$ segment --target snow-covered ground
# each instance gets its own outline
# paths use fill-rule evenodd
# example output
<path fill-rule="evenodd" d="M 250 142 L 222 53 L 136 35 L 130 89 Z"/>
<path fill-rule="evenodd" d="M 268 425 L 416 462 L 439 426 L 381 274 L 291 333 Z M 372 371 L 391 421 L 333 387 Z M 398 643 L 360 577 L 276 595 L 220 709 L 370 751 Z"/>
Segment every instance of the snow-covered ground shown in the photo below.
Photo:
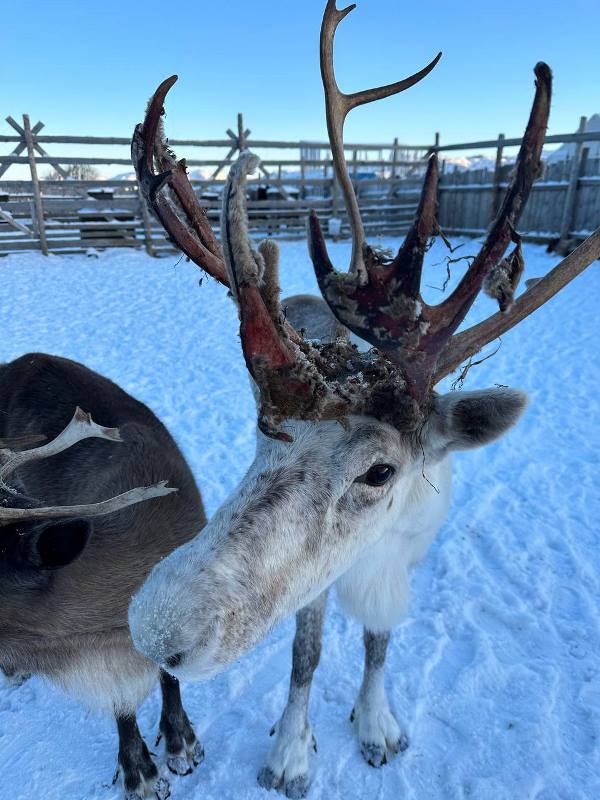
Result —
<path fill-rule="evenodd" d="M 457 456 L 452 512 L 425 561 L 413 574 L 413 601 L 408 618 L 395 633 L 388 658 L 389 699 L 412 739 L 409 750 L 378 771 L 363 763 L 348 717 L 360 682 L 362 663 L 361 629 L 330 603 L 321 665 L 315 676 L 310 716 L 319 744 L 312 799 L 376 798 L 426 800 L 594 800 L 600 797 L 600 507 L 598 487 L 599 290 L 600 272 L 596 263 L 551 303 L 505 337 L 497 355 L 468 373 L 465 389 L 506 383 L 529 391 L 532 403 L 518 427 L 495 446 Z M 153 408 L 174 433 L 192 465 L 211 514 L 242 476 L 253 455 L 253 406 L 239 349 L 234 311 L 222 288 L 177 257 L 154 261 L 139 251 L 104 252 L 99 258 L 22 255 L 0 259 L 0 309 L 2 324 L 0 359 L 7 360 L 33 349 L 72 357 L 109 376 Z M 121 788 L 112 785 L 117 742 L 113 721 L 94 716 L 36 677 L 19 688 L 0 685 L 0 769 L 2 796 L 8 800 L 120 800 Z M 266 800 L 255 779 L 270 742 L 267 731 L 283 709 L 288 683 L 293 620 L 286 620 L 250 655 L 210 682 L 184 687 L 184 703 L 206 748 L 206 760 L 192 776 L 172 779 L 172 800 Z M 282 243 L 282 283 L 286 294 L 315 288 L 304 242 Z M 140 726 L 152 749 L 161 707 L 156 691 L 139 710 Z M 557 262 L 540 247 L 526 245 L 527 277 L 541 276 Z M 430 251 L 424 283 L 441 287 L 445 275 L 443 246 L 438 244 Z M 348 263 L 349 243 L 330 248 L 340 268 Z M 494 311 L 492 301 L 481 297 L 470 319 Z M 456 255 L 474 253 L 476 245 L 467 241 Z M 441 292 L 429 288 L 427 299 L 434 300 Z"/>

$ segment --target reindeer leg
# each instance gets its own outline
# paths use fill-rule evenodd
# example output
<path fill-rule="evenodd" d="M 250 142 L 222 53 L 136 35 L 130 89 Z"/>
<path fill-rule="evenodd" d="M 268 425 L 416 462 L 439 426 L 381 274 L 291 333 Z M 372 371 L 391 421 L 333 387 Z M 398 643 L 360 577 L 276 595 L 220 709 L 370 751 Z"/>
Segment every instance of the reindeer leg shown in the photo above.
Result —
<path fill-rule="evenodd" d="M 119 738 L 118 768 L 117 773 L 121 773 L 125 790 L 125 800 L 144 800 L 144 798 L 153 796 L 158 800 L 166 800 L 170 795 L 170 789 L 168 781 L 160 776 L 157 768 L 140 733 L 134 714 L 117 714 L 116 719 Z"/>
<path fill-rule="evenodd" d="M 201 743 L 197 739 L 192 726 L 182 704 L 179 683 L 176 678 L 161 670 L 160 675 L 160 681 L 163 703 L 159 729 L 160 733 L 157 742 L 164 736 L 167 756 L 167 765 L 170 771 L 179 775 L 188 775 L 204 760 L 204 750 Z"/>
<path fill-rule="evenodd" d="M 263 767 L 258 774 L 258 783 L 266 789 L 281 788 L 289 798 L 304 798 L 309 790 L 309 778 L 308 771 L 310 750 L 316 751 L 316 743 L 308 719 L 308 703 L 313 674 L 319 662 L 321 647 L 321 638 L 327 595 L 326 590 L 312 603 L 299 611 L 296 616 L 296 632 L 293 645 L 292 669 L 288 701 L 281 718 L 271 731 L 275 738 Z"/>
<path fill-rule="evenodd" d="M 384 664 L 390 635 L 388 631 L 376 633 L 364 628 L 365 662 L 364 676 L 357 700 L 349 720 L 355 723 L 363 757 L 370 766 L 377 767 L 387 763 L 388 758 L 406 749 L 409 743 L 407 737 L 401 730 L 389 706 L 384 686 Z"/>

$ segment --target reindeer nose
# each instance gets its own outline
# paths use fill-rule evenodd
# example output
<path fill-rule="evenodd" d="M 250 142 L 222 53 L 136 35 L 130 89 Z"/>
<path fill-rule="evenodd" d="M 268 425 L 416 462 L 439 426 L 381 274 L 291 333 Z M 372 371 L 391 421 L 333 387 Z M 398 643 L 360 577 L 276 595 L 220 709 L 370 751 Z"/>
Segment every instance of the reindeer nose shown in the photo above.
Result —
<path fill-rule="evenodd" d="M 175 654 L 164 659 L 165 665 L 170 668 L 175 668 L 180 665 L 183 659 L 183 653 L 180 652 Z"/>

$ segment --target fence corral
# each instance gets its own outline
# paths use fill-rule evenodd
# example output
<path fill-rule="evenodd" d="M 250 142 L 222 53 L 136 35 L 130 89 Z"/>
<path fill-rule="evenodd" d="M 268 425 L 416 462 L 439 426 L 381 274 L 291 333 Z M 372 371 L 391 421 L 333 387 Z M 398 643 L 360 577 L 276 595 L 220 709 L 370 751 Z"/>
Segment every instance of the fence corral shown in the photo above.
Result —
<path fill-rule="evenodd" d="M 146 208 L 130 175 L 110 180 L 71 180 L 65 167 L 75 164 L 102 166 L 132 165 L 127 157 L 49 155 L 43 147 L 52 145 L 108 147 L 129 145 L 129 138 L 40 135 L 44 123 L 31 126 L 26 114 L 21 127 L 11 116 L 6 119 L 16 134 L 0 135 L 0 143 L 15 144 L 13 152 L 0 156 L 0 254 L 23 250 L 63 253 L 106 247 L 144 247 L 153 256 L 171 249 L 162 228 Z M 500 201 L 513 166 L 503 163 L 504 149 L 520 145 L 520 139 L 506 139 L 502 134 L 495 140 L 441 145 L 438 134 L 430 145 L 376 144 L 345 144 L 347 159 L 368 236 L 405 233 L 416 209 L 427 155 L 437 151 L 442 158 L 450 151 L 494 150 L 496 158 L 488 169 L 462 170 L 443 160 L 440 187 L 439 223 L 447 233 L 479 235 L 485 231 Z M 240 113 L 236 133 L 229 128 L 224 140 L 171 140 L 175 149 L 226 148 L 226 155 L 217 159 L 187 159 L 192 183 L 213 222 L 217 223 L 226 168 L 241 149 L 249 148 L 263 155 L 260 175 L 248 183 L 248 211 L 252 234 L 294 238 L 303 236 L 308 212 L 315 208 L 327 231 L 330 220 L 341 220 L 335 235 L 348 236 L 349 228 L 341 193 L 334 177 L 329 143 L 252 140 Z M 586 132 L 583 117 L 578 133 L 548 136 L 545 143 L 573 143 L 572 156 L 546 165 L 535 187 L 518 228 L 524 235 L 541 241 L 560 240 L 567 243 L 590 234 L 600 223 L 600 158 L 589 156 L 591 142 L 600 142 L 600 132 Z M 5 173 L 15 163 L 29 167 L 30 180 L 6 180 Z M 39 177 L 40 166 L 51 165 L 57 173 L 51 181 Z M 195 168 L 213 168 L 209 177 L 196 177 Z M 271 152 L 292 151 L 292 157 L 270 158 Z"/>

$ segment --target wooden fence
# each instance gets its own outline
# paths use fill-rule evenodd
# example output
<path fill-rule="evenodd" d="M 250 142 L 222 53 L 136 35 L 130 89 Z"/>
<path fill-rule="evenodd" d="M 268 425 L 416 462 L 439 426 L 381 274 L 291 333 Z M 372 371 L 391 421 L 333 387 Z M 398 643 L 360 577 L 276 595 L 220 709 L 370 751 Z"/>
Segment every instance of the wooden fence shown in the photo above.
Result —
<path fill-rule="evenodd" d="M 170 249 L 161 227 L 141 200 L 135 180 L 131 176 L 110 180 L 69 180 L 68 165 L 122 165 L 132 172 L 129 157 L 49 155 L 44 146 L 129 147 L 129 138 L 42 135 L 43 123 L 31 126 L 28 115 L 23 115 L 22 126 L 9 116 L 6 120 L 16 133 L 0 136 L 0 144 L 14 145 L 12 152 L 0 156 L 0 254 L 22 250 L 63 253 L 108 247 L 144 247 L 153 256 Z M 505 149 L 519 144 L 521 140 L 502 137 L 489 141 L 441 145 L 438 134 L 430 145 L 376 144 L 345 144 L 348 164 L 368 235 L 389 234 L 404 234 L 416 210 L 426 158 L 431 152 L 466 151 L 492 149 L 496 151 L 495 169 L 460 171 L 443 161 L 439 215 L 440 226 L 449 233 L 477 235 L 485 231 L 499 202 L 511 168 L 501 161 Z M 327 229 L 340 219 L 342 237 L 350 234 L 343 199 L 333 173 L 330 150 L 327 142 L 299 142 L 252 140 L 239 114 L 236 133 L 229 129 L 225 140 L 171 140 L 172 147 L 187 153 L 198 148 L 227 149 L 225 156 L 215 159 L 187 158 L 191 181 L 212 221 L 217 222 L 225 170 L 240 149 L 251 148 L 263 157 L 260 174 L 248 184 L 250 229 L 253 234 L 296 238 L 304 235 L 307 213 L 314 207 Z M 589 157 L 589 143 L 600 141 L 600 133 L 586 133 L 584 119 L 577 134 L 547 136 L 546 143 L 574 143 L 573 157 L 547 166 L 544 176 L 537 182 L 519 228 L 522 232 L 540 240 L 578 238 L 600 225 L 600 159 Z M 30 180 L 8 180 L 5 175 L 13 164 L 27 164 Z M 40 176 L 41 167 L 55 169 L 54 179 L 48 180 Z M 212 168 L 210 177 L 195 178 L 195 168 Z M 272 150 L 289 152 L 289 157 L 272 158 Z"/>

